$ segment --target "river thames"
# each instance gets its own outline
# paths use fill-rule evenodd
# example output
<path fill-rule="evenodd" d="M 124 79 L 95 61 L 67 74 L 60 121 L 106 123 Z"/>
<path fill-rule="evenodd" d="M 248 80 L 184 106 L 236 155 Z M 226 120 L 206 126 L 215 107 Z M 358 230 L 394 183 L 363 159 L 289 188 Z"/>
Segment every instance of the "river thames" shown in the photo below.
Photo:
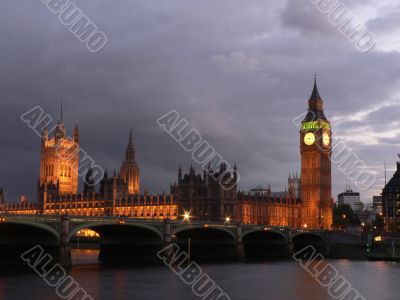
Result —
<path fill-rule="evenodd" d="M 94 299 L 134 299 L 138 300 L 159 299 L 175 300 L 180 299 L 201 299 L 193 295 L 190 287 L 185 285 L 168 267 L 162 265 L 152 266 L 104 266 L 97 263 L 95 257 L 97 251 L 89 250 L 81 250 L 78 254 L 73 252 L 73 260 L 76 265 L 71 269 L 70 274 Z M 326 288 L 322 287 L 296 261 L 280 261 L 276 262 L 209 264 L 200 264 L 203 270 L 233 299 L 247 300 L 252 299 L 283 299 L 316 300 L 333 299 L 329 295 Z M 398 281 L 400 277 L 400 263 L 340 260 L 331 260 L 326 262 L 334 265 L 339 272 L 343 276 L 368 300 L 390 300 L 398 299 L 400 288 Z M 29 270 L 19 271 L 13 268 L 5 268 L 0 273 L 0 299 L 15 300 L 47 300 L 60 299 L 56 294 L 54 288 L 49 287 L 34 271 Z"/>

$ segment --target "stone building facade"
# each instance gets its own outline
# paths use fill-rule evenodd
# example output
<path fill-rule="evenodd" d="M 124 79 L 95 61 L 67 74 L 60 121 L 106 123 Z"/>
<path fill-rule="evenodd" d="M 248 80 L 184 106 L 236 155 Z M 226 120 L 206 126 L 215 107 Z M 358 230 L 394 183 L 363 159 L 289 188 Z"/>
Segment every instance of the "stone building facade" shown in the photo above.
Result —
<path fill-rule="evenodd" d="M 156 195 L 140 194 L 140 174 L 135 155 L 132 132 L 130 132 L 125 158 L 119 171 L 110 176 L 106 171 L 98 187 L 94 186 L 92 171 L 90 167 L 85 176 L 85 184 L 81 193 L 78 192 L 79 150 L 79 128 L 75 127 L 72 138 L 67 138 L 66 132 L 62 119 L 58 122 L 53 139 L 49 137 L 46 129 L 43 134 L 41 148 L 40 173 L 38 184 L 38 202 L 5 203 L 4 196 L 0 196 L 0 204 L 4 213 L 98 216 L 122 216 L 138 218 L 178 219 L 188 211 L 193 220 L 221 222 L 233 222 L 313 229 L 330 229 L 332 224 L 331 171 L 331 126 L 324 114 L 322 101 L 315 81 L 306 116 L 301 123 L 300 134 L 301 176 L 289 176 L 288 189 L 284 192 L 271 192 L 270 188 L 247 192 L 239 191 L 236 164 L 233 172 L 223 163 L 213 170 L 209 167 L 200 174 L 191 166 L 188 173 L 183 175 L 180 167 L 178 173 L 178 181 L 170 187 L 170 195 Z M 229 181 L 219 180 L 226 177 Z"/>
<path fill-rule="evenodd" d="M 188 173 L 183 175 L 180 167 L 178 173 L 178 181 L 171 186 L 171 193 L 179 203 L 179 212 L 182 216 L 185 212 L 190 212 L 191 218 L 195 220 L 222 222 L 228 221 L 249 224 L 263 224 L 273 226 L 279 226 L 300 227 L 301 221 L 300 217 L 301 207 L 301 202 L 299 198 L 294 198 L 288 192 L 280 194 L 279 196 L 273 194 L 269 188 L 260 192 L 248 192 L 238 191 L 236 183 L 231 189 L 225 190 L 210 174 L 211 172 L 204 171 L 203 175 L 195 172 L 194 168 L 191 166 Z M 221 163 L 217 176 L 224 173 L 227 167 Z M 293 182 L 291 178 L 288 181 L 289 184 Z M 238 171 L 236 165 L 234 170 Z"/>
<path fill-rule="evenodd" d="M 300 135 L 301 173 L 301 188 L 302 210 L 301 214 L 302 220 L 302 227 L 313 229 L 331 229 L 333 222 L 333 203 L 331 191 L 331 173 L 332 135 L 330 123 L 324 114 L 323 101 L 319 93 L 315 78 L 314 87 L 310 98 L 308 101 L 308 111 L 301 123 Z"/>
<path fill-rule="evenodd" d="M 50 190 L 56 187 L 59 193 L 64 195 L 69 194 L 76 194 L 78 191 L 78 178 L 79 156 L 79 130 L 77 124 L 75 127 L 72 139 L 67 137 L 67 131 L 61 119 L 56 126 L 54 136 L 49 139 L 47 127 L 43 132 L 41 144 L 40 170 L 39 179 L 39 188 L 45 190 L 45 189 Z"/>

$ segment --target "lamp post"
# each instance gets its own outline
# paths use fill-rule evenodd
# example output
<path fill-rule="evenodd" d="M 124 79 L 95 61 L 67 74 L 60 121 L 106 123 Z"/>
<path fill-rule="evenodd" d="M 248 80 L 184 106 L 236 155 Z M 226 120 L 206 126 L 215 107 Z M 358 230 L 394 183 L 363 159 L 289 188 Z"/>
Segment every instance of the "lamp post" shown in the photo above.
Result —
<path fill-rule="evenodd" d="M 188 261 L 190 264 L 191 258 L 191 239 L 189 236 L 188 243 Z"/>
<path fill-rule="evenodd" d="M 191 217 L 190 212 L 189 211 L 185 211 L 184 213 L 183 220 L 189 222 Z"/>

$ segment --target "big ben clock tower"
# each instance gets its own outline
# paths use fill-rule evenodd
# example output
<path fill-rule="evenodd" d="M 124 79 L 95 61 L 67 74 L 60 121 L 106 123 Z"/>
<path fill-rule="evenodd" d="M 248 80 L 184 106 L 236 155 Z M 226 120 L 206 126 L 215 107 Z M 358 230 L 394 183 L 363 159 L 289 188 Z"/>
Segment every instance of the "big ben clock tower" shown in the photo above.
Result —
<path fill-rule="evenodd" d="M 331 150 L 332 152 L 331 137 L 332 133 L 330 123 L 324 115 L 323 106 L 323 101 L 319 94 L 315 77 L 313 91 L 308 103 L 309 105 L 307 114 L 301 124 L 300 134 L 301 172 L 301 191 L 302 207 L 301 216 L 303 228 L 312 229 L 331 229 L 332 221 L 331 174 Z"/>

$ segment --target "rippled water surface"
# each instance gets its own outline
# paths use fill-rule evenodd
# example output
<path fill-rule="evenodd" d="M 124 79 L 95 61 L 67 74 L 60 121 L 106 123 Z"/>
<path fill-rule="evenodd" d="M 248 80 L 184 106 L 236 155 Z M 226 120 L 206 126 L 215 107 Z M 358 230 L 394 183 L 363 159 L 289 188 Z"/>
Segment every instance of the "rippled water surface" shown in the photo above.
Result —
<path fill-rule="evenodd" d="M 82 250 L 79 254 L 73 253 L 74 262 L 80 264 L 74 266 L 70 273 L 89 293 L 95 299 L 169 299 L 199 299 L 192 294 L 190 287 L 186 286 L 170 269 L 162 265 L 156 266 L 137 267 L 119 266 L 108 267 L 97 264 L 95 258 L 96 252 L 92 250 Z M 232 299 L 287 299 L 312 300 L 331 299 L 328 294 L 326 288 L 321 287 L 310 275 L 295 262 L 291 261 L 282 262 L 252 263 L 217 264 L 202 264 L 201 266 Z M 326 262 L 333 264 L 343 276 L 356 287 L 366 299 L 382 300 L 399 299 L 400 291 L 400 263 L 339 260 Z M 32 271 L 9 268 L 0 270 L 0 299 L 12 299 L 36 300 L 59 299 L 54 292 L 54 288 L 48 287 L 38 275 Z"/>

